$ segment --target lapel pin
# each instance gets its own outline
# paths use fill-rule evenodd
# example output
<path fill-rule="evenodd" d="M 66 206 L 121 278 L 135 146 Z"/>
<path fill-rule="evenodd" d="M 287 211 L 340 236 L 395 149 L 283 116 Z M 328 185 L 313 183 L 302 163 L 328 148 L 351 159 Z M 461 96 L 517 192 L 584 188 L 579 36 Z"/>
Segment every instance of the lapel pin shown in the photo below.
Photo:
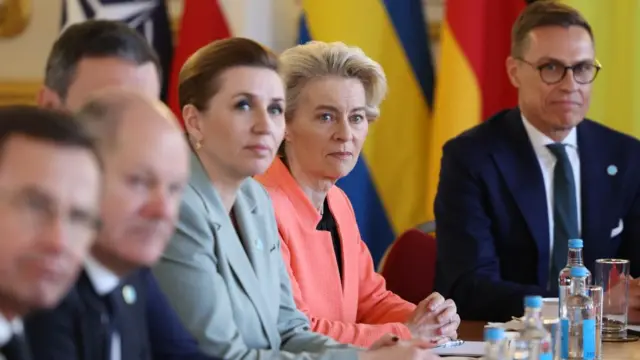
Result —
<path fill-rule="evenodd" d="M 136 296 L 136 291 L 134 287 L 130 285 L 125 285 L 122 290 L 122 294 L 124 299 L 127 304 L 131 305 L 135 303 L 137 295 Z"/>
<path fill-rule="evenodd" d="M 618 170 L 616 166 L 614 165 L 609 165 L 607 168 L 607 173 L 611 176 L 613 176 L 617 174 Z"/>
<path fill-rule="evenodd" d="M 263 249 L 263 245 L 261 240 L 258 237 L 255 242 L 255 246 L 258 250 L 262 250 Z"/>

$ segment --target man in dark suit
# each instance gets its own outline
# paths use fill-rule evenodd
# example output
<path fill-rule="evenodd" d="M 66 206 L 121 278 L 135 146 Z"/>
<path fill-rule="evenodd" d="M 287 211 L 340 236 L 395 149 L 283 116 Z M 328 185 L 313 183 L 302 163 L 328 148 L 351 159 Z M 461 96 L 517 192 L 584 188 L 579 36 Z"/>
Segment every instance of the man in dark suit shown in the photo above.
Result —
<path fill-rule="evenodd" d="M 511 55 L 507 60 L 507 70 L 512 83 L 519 90 L 519 108 L 503 111 L 444 145 L 438 192 L 435 203 L 438 243 L 436 290 L 455 300 L 462 319 L 504 321 L 523 314 L 523 296 L 533 294 L 557 297 L 558 274 L 567 262 L 567 243 L 570 238 L 583 238 L 585 265 L 593 272 L 596 258 L 618 257 L 630 259 L 632 277 L 640 274 L 640 141 L 584 118 L 589 106 L 591 86 L 600 68 L 595 56 L 593 33 L 590 26 L 577 11 L 560 3 L 543 1 L 529 5 L 514 24 Z M 640 286 L 634 283 L 630 290 L 630 319 L 640 319 Z"/>
<path fill-rule="evenodd" d="M 47 61 L 44 85 L 38 97 L 39 106 L 66 111 L 77 111 L 94 92 L 110 87 L 120 87 L 137 91 L 155 99 L 160 95 L 160 77 L 161 69 L 155 52 L 141 35 L 124 24 L 117 22 L 93 20 L 73 25 L 66 29 L 54 44 Z M 198 359 L 200 355 L 196 341 L 181 323 L 160 290 L 154 278 L 145 272 L 138 279 L 138 272 L 125 278 L 135 283 L 128 287 L 122 282 L 116 287 L 113 273 L 100 263 L 89 258 L 86 265 L 89 272 L 103 274 L 100 282 L 109 285 L 100 292 L 115 294 L 132 288 L 138 291 L 136 305 L 145 304 L 147 327 L 138 329 L 148 334 L 154 359 Z M 69 299 L 74 300 L 76 305 L 83 301 L 93 306 L 85 309 L 102 313 L 108 310 L 105 304 L 93 301 L 98 295 L 99 288 L 94 289 L 87 271 L 79 280 L 75 294 L 70 294 Z M 142 174 L 131 174 L 129 186 L 144 188 L 145 181 L 150 180 Z M 47 345 L 53 342 L 45 330 L 31 327 Z M 42 321 L 42 313 L 38 318 L 32 317 L 31 323 Z M 62 359 L 67 355 L 64 345 L 60 350 Z M 149 134 L 137 134 L 142 138 Z M 99 351 L 96 349 L 86 349 L 86 351 Z M 46 358 L 57 358 L 50 355 Z M 131 215 L 123 210 L 123 214 Z"/>
<path fill-rule="evenodd" d="M 16 106 L 0 108 L 0 232 L 2 236 L 0 243 L 0 359 L 13 360 L 27 360 L 32 358 L 23 331 L 22 317 L 35 309 L 55 307 L 75 281 L 98 228 L 100 185 L 101 176 L 98 158 L 90 137 L 74 120 L 71 116 L 32 107 Z"/>
<path fill-rule="evenodd" d="M 146 269 L 158 260 L 173 232 L 181 196 L 189 174 L 188 147 L 180 127 L 168 108 L 158 100 L 127 89 L 114 88 L 97 92 L 81 108 L 77 114 L 78 119 L 94 137 L 104 163 L 104 189 L 101 206 L 102 228 L 84 264 L 84 270 L 75 287 L 55 310 L 35 313 L 25 319 L 25 328 L 32 345 L 32 350 L 37 359 L 82 359 L 89 360 L 181 358 L 186 359 L 207 358 L 199 354 L 197 343 L 184 328 L 158 288 L 150 272 Z M 176 348 L 162 348 L 173 344 Z M 162 325 L 150 327 L 159 321 Z"/>

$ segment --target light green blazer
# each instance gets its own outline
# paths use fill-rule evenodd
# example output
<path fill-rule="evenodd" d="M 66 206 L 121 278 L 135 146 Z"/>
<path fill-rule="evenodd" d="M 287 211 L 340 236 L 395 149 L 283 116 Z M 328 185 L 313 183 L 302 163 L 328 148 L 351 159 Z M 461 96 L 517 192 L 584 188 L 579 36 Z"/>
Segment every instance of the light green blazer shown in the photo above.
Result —
<path fill-rule="evenodd" d="M 196 338 L 203 352 L 225 359 L 301 359 L 357 359 L 359 349 L 338 343 L 327 337 L 310 331 L 308 319 L 295 306 L 288 275 L 283 263 L 277 226 L 271 202 L 266 192 L 259 183 L 252 179 L 244 180 L 233 208 L 241 232 L 239 237 L 217 193 L 196 156 L 192 154 L 191 167 L 191 178 L 181 203 L 179 225 L 163 256 L 153 271 L 163 291 L 187 328 Z"/>

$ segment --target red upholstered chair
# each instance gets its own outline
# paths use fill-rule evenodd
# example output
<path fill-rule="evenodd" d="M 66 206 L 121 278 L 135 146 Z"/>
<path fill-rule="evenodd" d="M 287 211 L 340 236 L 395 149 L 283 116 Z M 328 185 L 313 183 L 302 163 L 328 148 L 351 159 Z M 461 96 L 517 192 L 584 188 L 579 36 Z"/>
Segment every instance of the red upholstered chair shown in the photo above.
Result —
<path fill-rule="evenodd" d="M 387 251 L 381 261 L 379 269 L 387 284 L 387 289 L 395 293 L 407 301 L 417 304 L 432 293 L 434 286 L 436 258 L 436 241 L 434 236 L 423 232 L 417 229 L 410 229 L 397 238 Z"/>

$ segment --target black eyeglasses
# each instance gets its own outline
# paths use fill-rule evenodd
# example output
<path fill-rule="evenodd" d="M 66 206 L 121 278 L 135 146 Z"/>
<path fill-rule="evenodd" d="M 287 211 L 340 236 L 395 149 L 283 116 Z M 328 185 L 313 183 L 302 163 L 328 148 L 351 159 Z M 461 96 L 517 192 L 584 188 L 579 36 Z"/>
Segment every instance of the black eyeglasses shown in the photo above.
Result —
<path fill-rule="evenodd" d="M 550 85 L 558 83 L 564 79 L 568 70 L 571 70 L 575 81 L 580 84 L 589 84 L 593 82 L 602 67 L 600 63 L 595 59 L 595 63 L 584 62 L 568 66 L 557 61 L 551 61 L 540 65 L 536 65 L 521 58 L 516 59 L 529 65 L 538 71 L 543 82 Z"/>

